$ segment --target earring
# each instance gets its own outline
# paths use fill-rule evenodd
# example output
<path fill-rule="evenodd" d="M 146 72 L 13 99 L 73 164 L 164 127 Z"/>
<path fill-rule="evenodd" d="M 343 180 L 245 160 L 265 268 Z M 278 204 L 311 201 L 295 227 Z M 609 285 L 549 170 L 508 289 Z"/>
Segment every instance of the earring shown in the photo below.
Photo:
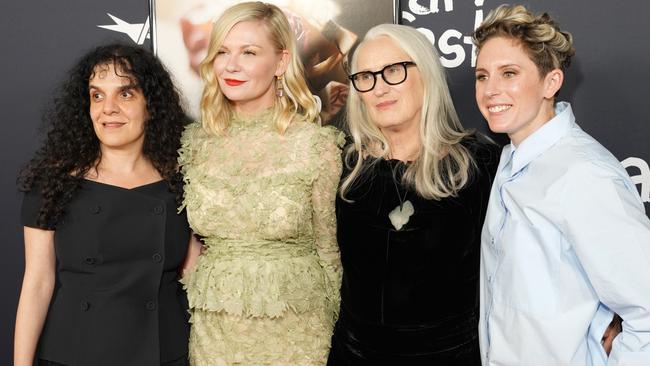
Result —
<path fill-rule="evenodd" d="M 282 98 L 284 95 L 283 76 L 284 75 L 279 75 L 281 76 L 276 76 L 276 96 L 280 98 Z"/>

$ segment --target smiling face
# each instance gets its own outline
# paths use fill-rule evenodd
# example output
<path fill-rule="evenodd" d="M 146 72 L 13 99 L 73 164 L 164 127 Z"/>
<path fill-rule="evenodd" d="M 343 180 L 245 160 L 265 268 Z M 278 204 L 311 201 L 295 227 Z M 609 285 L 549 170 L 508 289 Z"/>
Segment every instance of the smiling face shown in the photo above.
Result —
<path fill-rule="evenodd" d="M 145 124 L 148 118 L 145 98 L 140 88 L 135 83 L 134 79 L 118 69 L 116 74 L 114 63 L 95 66 L 94 74 L 89 82 L 90 116 L 93 123 L 93 127 L 103 149 L 107 148 L 123 150 L 133 150 L 142 151 L 145 133 Z"/>
<path fill-rule="evenodd" d="M 231 101 L 237 112 L 254 113 L 273 106 L 275 99 L 275 77 L 284 74 L 289 57 L 288 50 L 277 50 L 273 44 L 266 24 L 260 21 L 243 21 L 234 25 L 227 34 L 213 62 L 214 71 L 221 90 L 227 99 Z"/>
<path fill-rule="evenodd" d="M 418 128 L 423 104 L 423 84 L 417 66 L 407 67 L 407 78 L 403 83 L 396 85 L 388 85 L 379 74 L 373 90 L 359 94 L 372 121 L 384 134 L 388 130 L 402 130 Z M 368 71 L 374 72 L 382 70 L 387 65 L 405 61 L 412 61 L 410 57 L 387 36 L 381 36 L 365 41 L 357 52 L 355 72 Z"/>
<path fill-rule="evenodd" d="M 563 79 L 562 71 L 556 69 L 543 76 L 540 75 L 539 68 L 528 56 L 520 43 L 515 39 L 503 37 L 494 37 L 486 42 L 481 48 L 477 58 L 476 71 L 476 101 L 481 112 L 487 121 L 490 129 L 494 132 L 507 134 L 516 146 L 554 116 L 554 96 L 561 86 Z"/>

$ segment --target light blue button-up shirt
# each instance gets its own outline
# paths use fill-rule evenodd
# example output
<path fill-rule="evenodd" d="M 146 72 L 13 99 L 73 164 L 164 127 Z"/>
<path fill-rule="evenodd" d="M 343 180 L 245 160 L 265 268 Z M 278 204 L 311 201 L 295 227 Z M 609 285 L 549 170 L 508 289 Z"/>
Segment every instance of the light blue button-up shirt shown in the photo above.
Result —
<path fill-rule="evenodd" d="M 511 144 L 504 148 L 491 194 L 486 218 L 482 233 L 480 342 L 484 366 L 650 366 L 650 223 L 636 189 L 618 160 L 577 125 L 569 104 L 561 102 L 556 104 L 556 116 L 528 137 L 517 148 Z M 612 310 L 623 318 L 623 332 L 615 339 L 609 360 L 600 344 L 601 336 L 612 318 Z"/>

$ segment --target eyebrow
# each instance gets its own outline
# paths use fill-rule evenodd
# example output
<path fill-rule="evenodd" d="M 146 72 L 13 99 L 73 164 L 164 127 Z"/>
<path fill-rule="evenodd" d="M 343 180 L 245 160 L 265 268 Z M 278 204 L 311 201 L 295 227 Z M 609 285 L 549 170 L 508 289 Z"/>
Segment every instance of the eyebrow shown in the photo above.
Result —
<path fill-rule="evenodd" d="M 355 73 L 366 72 L 377 72 L 382 70 L 386 67 L 392 65 L 398 64 L 404 62 L 412 62 L 414 61 L 407 60 L 406 61 L 402 61 L 390 62 L 385 64 L 379 68 L 375 71 L 369 70 L 371 69 L 365 69 L 359 70 Z"/>
<path fill-rule="evenodd" d="M 521 67 L 517 64 L 511 63 L 503 65 L 502 65 L 497 68 L 500 69 L 512 67 L 520 68 Z"/>
<path fill-rule="evenodd" d="M 518 64 L 510 63 L 502 65 L 501 65 L 496 68 L 499 70 L 506 68 L 514 67 L 515 68 L 521 68 Z M 475 72 L 487 72 L 486 68 L 478 67 L 476 69 L 475 67 Z"/>
<path fill-rule="evenodd" d="M 239 49 L 243 49 L 249 47 L 251 47 L 262 48 L 262 47 L 256 44 L 251 43 L 249 44 L 245 44 L 239 47 Z M 221 45 L 220 48 L 227 49 L 229 49 L 230 48 L 224 45 Z"/>
<path fill-rule="evenodd" d="M 140 88 L 138 84 L 133 83 L 129 83 L 129 84 L 121 86 L 119 89 L 120 91 L 136 89 L 136 90 L 140 90 Z M 93 89 L 102 90 L 104 90 L 103 89 L 99 87 L 92 84 L 89 85 L 89 90 Z"/>

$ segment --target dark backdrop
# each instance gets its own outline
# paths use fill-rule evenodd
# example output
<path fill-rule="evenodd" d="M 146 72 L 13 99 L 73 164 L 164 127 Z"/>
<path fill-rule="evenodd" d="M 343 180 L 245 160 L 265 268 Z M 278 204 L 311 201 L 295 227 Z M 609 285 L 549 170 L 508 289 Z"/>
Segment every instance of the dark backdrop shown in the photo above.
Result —
<path fill-rule="evenodd" d="M 148 16 L 148 0 L 103 1 L 83 0 L 53 1 L 4 1 L 0 14 L 2 93 L 1 104 L 3 131 L 0 135 L 0 193 L 2 197 L 0 228 L 4 245 L 0 261 L 0 365 L 10 365 L 12 361 L 14 318 L 23 270 L 23 255 L 22 232 L 18 217 L 21 198 L 15 187 L 15 178 L 20 166 L 27 162 L 38 142 L 37 132 L 43 109 L 67 70 L 81 54 L 93 46 L 111 40 L 134 42 L 128 34 L 97 27 L 116 23 L 108 13 L 129 24 L 144 24 Z M 584 129 L 598 139 L 620 159 L 633 164 L 628 170 L 646 203 L 646 212 L 650 211 L 650 171 L 646 163 L 650 160 L 650 105 L 647 87 L 650 83 L 650 34 L 647 29 L 650 12 L 650 2 L 643 0 L 612 1 L 604 0 L 537 0 L 521 2 L 537 10 L 548 10 L 574 35 L 577 57 L 569 70 L 561 98 L 572 102 L 578 121 Z M 455 101 L 464 124 L 485 131 L 485 124 L 475 105 L 473 92 L 472 47 L 464 37 L 470 35 L 478 16 L 479 20 L 501 2 L 489 0 L 403 0 L 398 3 L 402 23 L 425 29 L 441 53 L 449 69 L 449 79 Z M 136 40 L 144 27 L 123 25 L 120 30 L 130 29 Z M 145 39 L 143 47 L 151 47 L 150 41 Z M 502 136 L 496 136 L 502 142 L 508 141 Z"/>

